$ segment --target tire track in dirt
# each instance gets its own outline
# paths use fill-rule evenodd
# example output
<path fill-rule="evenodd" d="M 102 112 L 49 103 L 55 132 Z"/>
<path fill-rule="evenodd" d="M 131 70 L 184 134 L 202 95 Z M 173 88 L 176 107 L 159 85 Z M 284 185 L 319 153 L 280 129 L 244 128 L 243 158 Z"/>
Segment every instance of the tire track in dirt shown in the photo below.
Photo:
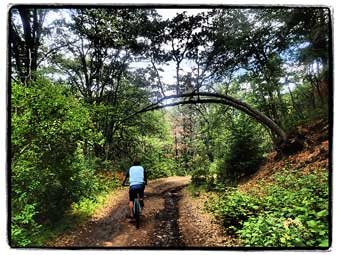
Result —
<path fill-rule="evenodd" d="M 114 191 L 102 208 L 96 211 L 93 217 L 74 230 L 63 235 L 49 244 L 48 247 L 61 247 L 68 248 L 72 247 L 83 248 L 94 248 L 98 247 L 115 248 L 171 248 L 176 249 L 186 247 L 227 247 L 233 246 L 237 243 L 232 243 L 230 238 L 225 235 L 221 226 L 214 222 L 210 214 L 204 212 L 203 207 L 204 201 L 203 197 L 199 197 L 193 198 L 185 188 L 190 182 L 190 177 L 170 177 L 151 181 L 147 186 L 145 192 L 145 205 L 141 219 L 140 229 L 136 229 L 135 224 L 130 223 L 126 217 L 128 214 L 128 189 L 124 188 Z"/>
<path fill-rule="evenodd" d="M 153 234 L 152 239 L 151 245 L 154 247 L 170 247 L 175 248 L 184 247 L 183 239 L 180 233 L 178 221 L 179 215 L 179 201 L 182 197 L 180 191 L 187 185 L 184 185 L 164 191 L 163 194 L 165 205 L 163 210 L 158 214 L 158 218 L 160 222 L 158 227 Z"/>
<path fill-rule="evenodd" d="M 139 247 L 177 247 L 182 245 L 179 233 L 177 220 L 178 216 L 178 201 L 180 198 L 177 192 L 184 187 L 190 182 L 190 177 L 169 177 L 150 182 L 145 191 L 145 205 L 141 219 L 141 224 L 140 229 L 136 230 L 136 226 L 127 221 L 126 216 L 128 213 L 128 189 L 113 192 L 112 196 L 108 199 L 108 203 L 91 218 L 76 229 L 67 233 L 60 237 L 55 241 L 48 245 L 50 247 L 116 247 L 124 248 Z M 158 243 L 154 241 L 160 239 Z M 164 228 L 162 226 L 169 226 Z"/>

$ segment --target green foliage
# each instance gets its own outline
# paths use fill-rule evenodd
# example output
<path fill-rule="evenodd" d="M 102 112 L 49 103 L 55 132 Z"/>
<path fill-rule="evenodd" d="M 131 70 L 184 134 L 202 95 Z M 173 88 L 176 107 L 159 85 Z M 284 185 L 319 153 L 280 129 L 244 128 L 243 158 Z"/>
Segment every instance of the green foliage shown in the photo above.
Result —
<path fill-rule="evenodd" d="M 93 127 L 88 110 L 78 101 L 68 95 L 68 91 L 61 85 L 52 84 L 45 79 L 39 79 L 28 87 L 13 83 L 11 99 L 12 104 L 11 135 L 11 182 L 12 246 L 40 245 L 37 239 L 41 226 L 53 226 L 64 214 L 71 204 L 76 202 L 84 197 L 93 196 L 102 189 L 101 178 L 96 175 L 92 161 L 88 159 L 88 154 L 84 153 L 85 144 L 97 142 L 101 139 L 100 134 L 93 131 Z"/>
<path fill-rule="evenodd" d="M 105 202 L 108 192 L 120 185 L 119 180 L 115 179 L 111 174 L 106 175 L 104 174 L 98 174 L 93 176 L 92 182 L 95 186 L 96 190 L 86 193 L 86 196 L 82 196 L 80 200 L 71 204 L 69 211 L 67 213 L 77 217 L 81 219 L 90 217 L 93 213 L 96 208 L 97 208 Z"/>
<path fill-rule="evenodd" d="M 203 156 L 199 155 L 197 155 L 193 158 L 192 163 L 192 169 L 194 169 L 192 172 L 192 182 L 196 185 L 201 185 L 207 183 L 210 176 L 211 178 L 212 174 L 209 170 L 209 163 L 207 159 Z"/>
<path fill-rule="evenodd" d="M 322 118 L 328 118 L 328 106 L 326 102 L 328 99 L 324 98 L 324 102 L 322 102 L 320 97 L 316 95 L 316 89 L 308 82 L 304 82 L 296 87 L 290 94 L 286 94 L 284 97 L 287 102 L 287 112 L 288 114 L 285 119 L 286 121 L 285 125 L 288 132 L 292 132 L 296 131 L 296 127 L 302 125 L 310 123 L 314 120 Z M 291 101 L 294 100 L 294 104 L 290 106 L 289 101 Z"/>
<path fill-rule="evenodd" d="M 16 212 L 12 215 L 11 224 L 11 236 L 12 240 L 16 246 L 23 247 L 27 246 L 31 244 L 32 240 L 37 239 L 40 233 L 41 226 L 35 221 L 34 217 L 37 213 L 36 204 L 26 204 L 21 207 L 21 213 Z M 38 246 L 42 243 L 37 243 Z"/>
<path fill-rule="evenodd" d="M 217 215 L 222 219 L 225 226 L 230 232 L 238 235 L 241 240 L 241 245 L 248 247 L 328 247 L 328 225 L 329 221 L 328 212 L 328 188 L 327 173 L 323 172 L 305 175 L 297 171 L 287 170 L 276 174 L 272 178 L 273 183 L 269 185 L 260 184 L 246 194 L 236 190 L 227 191 L 220 197 L 207 206 Z M 257 194 L 263 194 L 261 197 Z"/>
<path fill-rule="evenodd" d="M 112 149 L 118 153 L 112 155 L 115 166 L 122 171 L 126 171 L 131 165 L 135 156 L 139 157 L 142 164 L 148 173 L 148 178 L 152 179 L 171 176 L 175 174 L 177 169 L 172 156 L 173 136 L 172 138 L 169 122 L 166 115 L 161 111 L 159 112 L 151 112 L 138 116 L 134 119 L 129 121 L 129 125 L 125 125 L 123 130 L 124 136 L 119 139 L 117 137 L 113 143 L 118 145 Z"/>
<path fill-rule="evenodd" d="M 164 177 L 168 177 L 174 175 L 173 171 L 174 167 L 174 165 L 172 161 L 170 160 L 165 160 L 165 161 L 153 163 L 151 164 L 149 168 L 146 164 L 146 168 L 148 169 L 148 177 L 151 179 L 155 179 Z"/>
<path fill-rule="evenodd" d="M 228 150 L 225 156 L 224 168 L 221 173 L 224 178 L 227 182 L 236 183 L 239 178 L 243 176 L 248 176 L 251 174 L 255 173 L 262 159 L 262 155 L 263 153 L 259 144 L 261 144 L 262 140 L 257 134 L 258 130 L 259 130 L 254 121 L 251 120 L 242 113 L 236 121 L 237 125 L 231 129 L 231 132 L 228 138 Z"/>
<path fill-rule="evenodd" d="M 223 224 L 230 233 L 234 233 L 235 229 L 241 227 L 244 221 L 258 212 L 260 208 L 258 198 L 257 200 L 255 196 L 251 196 L 240 192 L 235 188 L 228 188 L 221 197 L 216 198 L 212 203 L 207 204 L 210 210 L 211 210 L 222 220 Z"/>
<path fill-rule="evenodd" d="M 231 185 L 235 185 L 240 178 L 256 172 L 265 152 L 268 151 L 268 146 L 271 142 L 270 138 L 266 130 L 259 124 L 247 115 L 221 105 L 207 105 L 201 108 L 200 115 L 194 116 L 194 126 L 195 126 L 191 141 L 185 144 L 193 151 L 191 158 L 186 162 L 194 184 L 199 185 L 207 185 L 208 190 L 218 189 L 222 182 Z M 261 132 L 262 136 L 258 135 Z"/>
<path fill-rule="evenodd" d="M 175 163 L 171 155 L 172 151 L 172 144 L 173 142 L 170 131 L 170 126 L 168 126 L 168 122 L 157 112 L 154 116 L 152 128 L 147 136 L 146 134 L 142 139 L 144 142 L 144 147 L 142 162 L 146 163 L 145 164 L 145 168 L 147 169 L 149 178 L 153 179 L 175 175 L 176 167 Z"/>

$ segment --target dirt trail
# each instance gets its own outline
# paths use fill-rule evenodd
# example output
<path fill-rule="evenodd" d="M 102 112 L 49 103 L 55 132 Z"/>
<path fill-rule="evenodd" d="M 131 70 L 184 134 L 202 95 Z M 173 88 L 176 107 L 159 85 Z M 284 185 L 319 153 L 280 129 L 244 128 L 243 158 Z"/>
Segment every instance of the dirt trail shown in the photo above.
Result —
<path fill-rule="evenodd" d="M 141 221 L 141 227 L 137 230 L 134 224 L 128 222 L 126 216 L 128 213 L 128 194 L 127 189 L 123 189 L 113 192 L 103 207 L 98 210 L 91 219 L 84 223 L 77 229 L 63 235 L 49 246 L 56 247 L 118 247 L 123 248 L 142 247 L 146 248 L 151 247 L 168 247 L 172 248 L 189 247 L 204 247 L 229 246 L 228 240 L 219 226 L 213 223 L 211 218 L 202 209 L 202 201 L 192 199 L 184 189 L 190 182 L 190 177 L 169 177 L 150 182 L 145 191 L 145 205 Z"/>

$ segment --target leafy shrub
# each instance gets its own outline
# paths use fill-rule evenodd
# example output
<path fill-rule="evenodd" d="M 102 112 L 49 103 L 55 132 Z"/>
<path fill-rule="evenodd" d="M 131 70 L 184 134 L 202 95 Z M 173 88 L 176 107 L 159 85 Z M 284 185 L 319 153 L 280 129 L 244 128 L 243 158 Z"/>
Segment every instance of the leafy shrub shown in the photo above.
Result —
<path fill-rule="evenodd" d="M 208 176 L 206 170 L 201 168 L 196 168 L 192 173 L 192 180 L 193 184 L 197 185 L 197 186 L 206 184 Z"/>
<path fill-rule="evenodd" d="M 35 239 L 39 236 L 39 232 L 42 226 L 35 221 L 34 217 L 37 213 L 36 206 L 35 204 L 27 204 L 22 207 L 22 212 L 13 212 L 16 213 L 12 216 L 11 223 L 11 235 L 12 241 L 14 241 L 16 246 L 24 247 L 30 245 L 32 241 L 30 240 Z M 38 241 L 37 245 L 42 245 Z"/>
<path fill-rule="evenodd" d="M 210 210 L 214 211 L 222 220 L 227 229 L 239 235 L 242 245 L 254 247 L 328 247 L 328 225 L 329 221 L 328 210 L 328 188 L 327 173 L 323 172 L 305 175 L 297 171 L 284 170 L 275 174 L 272 178 L 273 183 L 266 186 L 258 186 L 248 194 L 242 193 L 236 190 L 226 192 L 209 206 Z M 259 193 L 263 194 L 262 197 L 254 195 Z"/>
<path fill-rule="evenodd" d="M 248 176 L 256 172 L 260 163 L 261 163 L 263 156 L 263 149 L 258 145 L 263 144 L 262 137 L 258 136 L 259 129 L 259 125 L 257 124 L 247 116 L 244 114 L 240 114 L 236 121 L 237 125 L 236 125 L 230 129 L 230 135 L 227 137 L 228 141 L 228 148 L 225 154 L 224 159 L 224 164 L 220 171 L 220 175 L 224 180 L 227 183 L 231 185 L 235 185 L 240 178 L 244 176 Z"/>
<path fill-rule="evenodd" d="M 327 246 L 328 234 L 328 189 L 327 174 L 325 173 L 303 175 L 297 171 L 292 171 L 286 170 L 273 176 L 276 183 L 267 187 L 264 191 L 266 195 L 262 200 L 262 204 L 264 208 L 264 212 L 272 212 L 267 216 L 267 220 L 260 224 L 256 219 L 252 219 L 251 224 L 244 227 L 240 232 L 242 237 L 247 230 L 254 233 L 258 227 L 266 229 L 266 227 L 271 228 L 279 224 L 282 235 L 277 235 L 269 238 L 273 243 L 270 245 L 277 246 Z M 258 241 L 263 242 L 269 240 L 265 233 L 259 235 L 252 242 L 248 239 L 244 239 L 244 245 L 259 245 Z M 276 220 L 268 221 L 272 218 Z M 289 224 L 290 221 L 294 224 Z"/>
<path fill-rule="evenodd" d="M 259 210 L 259 202 L 257 198 L 240 192 L 233 188 L 229 188 L 224 194 L 211 203 L 211 205 L 207 205 L 214 213 L 216 215 L 222 220 L 223 224 L 230 233 L 234 233 L 236 229 L 242 226 L 243 222 L 251 216 L 255 215 Z"/>
<path fill-rule="evenodd" d="M 160 161 L 162 162 L 157 162 L 152 164 L 149 168 L 147 167 L 148 174 L 148 178 L 151 179 L 155 179 L 164 177 L 168 177 L 173 175 L 173 170 L 172 166 L 171 161 Z"/>
<path fill-rule="evenodd" d="M 286 219 L 275 213 L 269 214 L 261 214 L 256 217 L 250 217 L 243 225 L 242 229 L 238 231 L 243 241 L 243 245 L 247 246 L 268 247 L 296 247 L 303 246 L 303 235 L 304 227 L 299 220 Z"/>
<path fill-rule="evenodd" d="M 225 185 L 223 185 L 225 184 L 220 182 L 219 174 L 219 170 L 223 167 L 224 161 L 220 159 L 216 159 L 215 161 L 211 162 L 209 162 L 206 158 L 202 160 L 201 161 L 201 166 L 197 165 L 192 172 L 192 183 L 197 186 L 205 186 L 205 187 L 208 191 L 219 190 L 224 189 Z"/>
<path fill-rule="evenodd" d="M 15 246 L 39 245 L 37 238 L 41 226 L 51 226 L 61 218 L 70 205 L 91 193 L 98 192 L 101 186 L 100 181 L 96 176 L 93 165 L 84 155 L 84 141 L 93 142 L 100 138 L 99 134 L 93 131 L 93 127 L 88 110 L 77 100 L 68 95 L 67 89 L 60 85 L 53 84 L 43 79 L 39 79 L 28 86 L 13 83 L 12 87 L 11 102 L 11 204 L 12 219 L 11 244 Z"/>

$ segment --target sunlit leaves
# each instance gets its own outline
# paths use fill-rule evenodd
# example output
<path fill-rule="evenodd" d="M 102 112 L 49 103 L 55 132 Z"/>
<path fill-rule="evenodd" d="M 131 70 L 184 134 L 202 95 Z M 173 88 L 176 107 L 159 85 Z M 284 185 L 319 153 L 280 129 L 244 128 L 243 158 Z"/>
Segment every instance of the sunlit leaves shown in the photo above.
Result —
<path fill-rule="evenodd" d="M 224 223 L 228 230 L 238 234 L 241 239 L 241 246 L 250 247 L 327 247 L 328 243 L 328 211 L 328 190 L 327 173 L 323 172 L 311 173 L 305 175 L 297 171 L 288 169 L 279 172 L 274 175 L 272 179 L 273 183 L 268 185 L 260 184 L 247 194 L 237 191 L 226 191 L 223 196 L 212 203 L 208 205 Z M 263 195 L 258 196 L 259 193 Z"/>
<path fill-rule="evenodd" d="M 12 117 L 11 126 L 11 184 L 12 238 L 13 246 L 40 245 L 37 237 L 41 224 L 49 225 L 60 218 L 71 203 L 77 201 L 83 196 L 87 196 L 96 192 L 96 178 L 93 167 L 89 165 L 89 160 L 83 156 L 85 143 L 87 143 L 86 151 L 89 155 L 91 149 L 89 145 L 99 141 L 101 137 L 100 132 L 94 131 L 94 126 L 90 119 L 89 111 L 77 100 L 69 95 L 69 91 L 61 85 L 53 84 L 44 79 L 38 79 L 28 87 L 21 84 L 12 83 L 11 106 Z"/>

